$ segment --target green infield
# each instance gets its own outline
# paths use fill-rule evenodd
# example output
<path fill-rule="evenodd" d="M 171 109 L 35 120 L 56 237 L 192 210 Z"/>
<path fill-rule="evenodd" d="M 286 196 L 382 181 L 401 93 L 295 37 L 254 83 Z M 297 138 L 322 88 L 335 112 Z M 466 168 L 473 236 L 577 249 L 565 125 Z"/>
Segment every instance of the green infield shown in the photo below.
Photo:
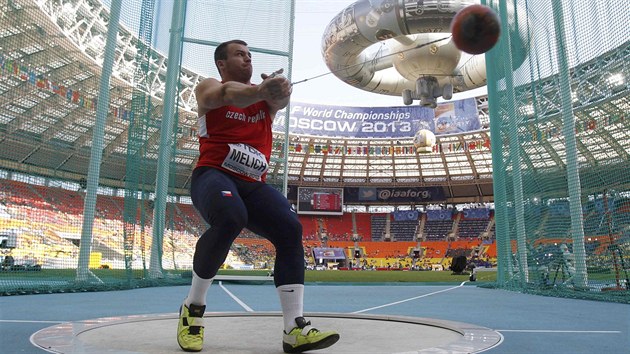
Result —
<path fill-rule="evenodd" d="M 305 282 L 312 282 L 341 283 L 420 283 L 424 282 L 433 283 L 441 283 L 460 282 L 469 280 L 469 275 L 452 275 L 450 271 L 354 271 L 332 270 L 319 271 L 313 270 L 307 270 L 305 276 Z M 244 275 L 253 276 L 268 275 L 268 271 L 259 271 L 255 270 L 251 271 L 237 270 L 221 270 L 218 274 L 225 275 Z M 496 280 L 496 271 L 486 271 L 484 272 L 477 272 L 477 282 L 492 282 Z"/>
<path fill-rule="evenodd" d="M 151 286 L 184 285 L 190 284 L 192 274 L 190 270 L 165 270 L 164 277 L 158 278 L 149 277 L 147 271 L 142 270 L 104 269 L 91 269 L 91 273 L 96 277 L 85 282 L 77 282 L 75 269 L 42 269 L 37 271 L 0 271 L 0 293 L 13 293 L 32 292 L 33 290 L 46 292 L 83 289 L 83 287 L 95 290 L 100 289 L 108 290 Z M 359 284 L 363 283 L 402 284 L 422 283 L 431 284 L 460 283 L 464 281 L 469 281 L 469 275 L 453 275 L 451 271 L 406 271 L 402 270 L 378 271 L 322 270 L 306 270 L 305 275 L 305 283 L 350 283 Z M 266 283 L 270 281 L 269 270 L 243 270 L 221 269 L 217 275 L 252 277 L 265 277 L 264 281 L 253 279 L 227 279 L 224 281 L 234 281 L 260 283 Z M 488 284 L 496 282 L 496 269 L 482 269 L 476 272 L 476 284 L 484 283 Z M 615 275 L 610 271 L 589 274 L 589 280 L 601 282 L 615 282 Z M 98 282 L 89 281 L 98 278 Z"/>

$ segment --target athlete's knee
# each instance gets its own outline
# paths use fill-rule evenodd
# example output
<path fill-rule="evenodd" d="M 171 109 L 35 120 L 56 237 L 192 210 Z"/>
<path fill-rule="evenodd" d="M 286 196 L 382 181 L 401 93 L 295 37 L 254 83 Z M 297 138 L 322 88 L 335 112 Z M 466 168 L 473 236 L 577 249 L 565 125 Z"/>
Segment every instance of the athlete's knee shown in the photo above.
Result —
<path fill-rule="evenodd" d="M 303 228 L 297 217 L 292 218 L 288 218 L 287 222 L 283 224 L 283 228 L 286 235 L 288 235 L 288 238 L 299 242 L 301 246 Z"/>
<path fill-rule="evenodd" d="M 300 235 L 301 237 L 303 230 L 303 228 L 301 223 L 297 217 L 293 218 L 290 218 L 288 223 L 287 221 L 287 226 L 292 234 Z"/>
<path fill-rule="evenodd" d="M 212 222 L 211 227 L 221 230 L 221 234 L 226 235 L 231 235 L 235 236 L 239 234 L 242 229 L 247 225 L 247 215 L 244 213 L 240 213 L 235 211 L 225 210 L 219 214 L 214 217 Z"/>

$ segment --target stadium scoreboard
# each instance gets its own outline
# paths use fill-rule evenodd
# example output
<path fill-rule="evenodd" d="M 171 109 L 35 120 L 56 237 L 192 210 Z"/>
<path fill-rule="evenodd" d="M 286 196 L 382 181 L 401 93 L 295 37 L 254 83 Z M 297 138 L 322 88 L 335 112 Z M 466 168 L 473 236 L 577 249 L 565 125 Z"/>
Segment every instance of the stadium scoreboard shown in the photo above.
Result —
<path fill-rule="evenodd" d="M 343 215 L 343 188 L 330 188 L 308 187 L 298 187 L 298 197 L 297 210 L 298 214 L 317 215 Z"/>

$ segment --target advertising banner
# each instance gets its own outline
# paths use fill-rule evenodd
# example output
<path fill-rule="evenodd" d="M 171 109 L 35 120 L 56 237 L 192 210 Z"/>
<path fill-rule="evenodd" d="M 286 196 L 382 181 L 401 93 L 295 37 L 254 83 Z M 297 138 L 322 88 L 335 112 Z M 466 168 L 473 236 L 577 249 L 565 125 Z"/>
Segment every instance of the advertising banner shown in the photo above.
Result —
<path fill-rule="evenodd" d="M 475 98 L 470 98 L 440 104 L 434 109 L 416 105 L 395 107 L 353 107 L 321 105 L 296 102 L 291 102 L 289 118 L 289 130 L 291 134 L 298 134 L 329 137 L 367 138 L 412 138 L 416 131 L 423 129 L 433 131 L 436 135 L 466 132 L 480 129 L 481 124 L 478 116 Z M 274 124 L 273 131 L 282 132 L 284 123 L 279 120 Z"/>
<path fill-rule="evenodd" d="M 555 216 L 570 216 L 570 212 L 569 203 L 568 201 L 557 201 L 555 202 L 554 202 L 549 205 L 550 215 Z"/>
<path fill-rule="evenodd" d="M 345 255 L 344 250 L 343 248 L 313 248 L 313 254 L 314 258 L 319 259 L 346 259 Z"/>
<path fill-rule="evenodd" d="M 433 221 L 446 220 L 451 220 L 452 218 L 452 210 L 428 210 L 427 213 L 427 220 Z"/>
<path fill-rule="evenodd" d="M 392 213 L 395 221 L 411 221 L 418 220 L 419 214 L 420 213 L 416 210 L 404 210 L 400 211 L 395 211 Z"/>
<path fill-rule="evenodd" d="M 607 205 L 603 199 L 596 199 L 594 202 L 594 207 L 597 212 L 601 214 L 608 212 L 611 212 L 615 210 L 615 199 L 613 198 L 607 198 L 606 201 Z"/>
<path fill-rule="evenodd" d="M 472 208 L 470 209 L 464 209 L 463 212 L 464 219 L 471 220 L 489 220 L 490 218 L 490 210 L 487 208 Z"/>
<path fill-rule="evenodd" d="M 423 188 L 419 187 L 394 187 L 390 188 L 378 187 L 344 187 L 344 202 L 349 203 L 376 202 L 416 203 L 420 203 L 444 201 L 445 197 L 442 187 L 427 187 Z"/>

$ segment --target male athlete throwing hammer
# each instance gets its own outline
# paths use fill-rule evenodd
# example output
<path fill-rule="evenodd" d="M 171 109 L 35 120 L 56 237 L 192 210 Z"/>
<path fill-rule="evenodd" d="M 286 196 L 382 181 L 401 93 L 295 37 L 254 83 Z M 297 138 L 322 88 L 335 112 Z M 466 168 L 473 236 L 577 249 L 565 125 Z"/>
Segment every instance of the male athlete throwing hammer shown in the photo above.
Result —
<path fill-rule="evenodd" d="M 274 281 L 280 300 L 284 321 L 283 350 L 288 354 L 329 347 L 338 341 L 339 335 L 333 331 L 322 332 L 314 328 L 303 316 L 304 270 L 304 252 L 302 244 L 302 226 L 285 197 L 265 182 L 272 144 L 272 123 L 276 113 L 288 104 L 292 86 L 285 77 L 262 75 L 262 84 L 254 85 L 250 82 L 252 74 L 251 54 L 245 41 L 233 40 L 221 44 L 216 48 L 214 59 L 222 81 L 211 78 L 205 79 L 197 85 L 195 92 L 198 105 L 200 156 L 192 175 L 191 186 L 191 197 L 195 207 L 211 227 L 197 241 L 193 262 L 193 278 L 189 293 L 180 309 L 177 339 L 181 348 L 186 351 L 202 351 L 204 330 L 203 318 L 208 288 L 227 255 L 231 245 L 244 227 L 272 242 L 276 250 Z"/>

